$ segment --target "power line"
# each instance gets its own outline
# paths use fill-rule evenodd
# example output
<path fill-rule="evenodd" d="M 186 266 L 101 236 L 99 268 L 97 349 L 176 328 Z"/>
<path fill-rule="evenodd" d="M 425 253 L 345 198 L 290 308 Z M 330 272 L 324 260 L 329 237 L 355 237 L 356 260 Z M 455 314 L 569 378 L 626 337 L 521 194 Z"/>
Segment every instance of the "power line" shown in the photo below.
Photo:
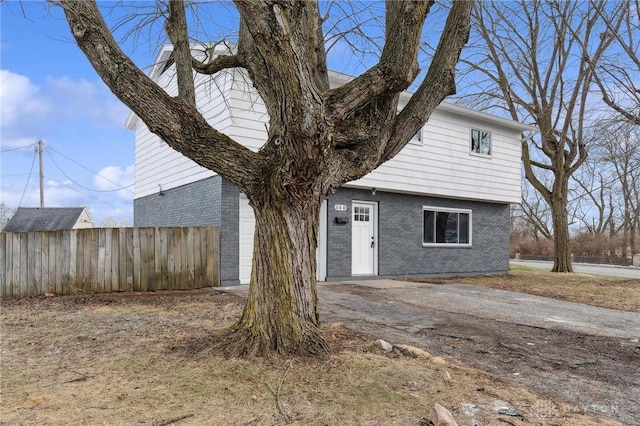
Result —
<path fill-rule="evenodd" d="M 110 192 L 119 191 L 120 189 L 105 191 L 96 190 L 89 188 L 77 183 L 66 174 L 59 165 L 53 158 L 47 148 L 45 151 L 51 160 L 58 170 L 74 184 L 83 189 L 93 192 Z M 95 201 L 102 204 L 112 206 L 110 207 L 119 208 L 117 205 L 98 198 L 91 194 L 87 194 L 71 186 L 64 186 L 67 188 L 84 196 L 86 196 Z"/>
<path fill-rule="evenodd" d="M 53 163 L 56 167 L 69 181 L 78 186 L 88 191 L 104 193 L 115 192 L 120 191 L 127 188 L 121 187 L 117 189 L 109 190 L 98 190 L 87 187 L 79 183 L 74 180 L 63 170 L 50 153 L 48 149 L 45 151 Z"/>
<path fill-rule="evenodd" d="M 21 205 L 28 186 L 32 174 L 34 163 L 35 165 L 35 160 L 37 153 L 35 151 L 32 161 L 28 178 L 19 203 L 18 206 L 19 208 Z"/>
<path fill-rule="evenodd" d="M 128 189 L 136 183 L 133 183 L 124 187 L 117 183 L 111 180 L 92 170 L 50 146 L 47 146 L 47 150 L 51 150 L 57 154 L 62 156 L 99 177 L 117 186 L 119 188 L 115 190 L 95 190 L 88 188 L 84 188 L 96 192 L 114 192 L 120 190 L 125 190 L 133 194 L 133 191 Z M 49 157 L 52 158 L 51 154 L 49 152 Z M 71 180 L 66 174 L 67 178 Z M 81 187 L 82 185 L 77 184 Z"/>
<path fill-rule="evenodd" d="M 0 152 L 2 153 L 14 151 L 19 150 L 28 149 L 33 147 L 35 145 L 33 144 L 29 145 L 14 148 L 1 150 Z"/>
<path fill-rule="evenodd" d="M 110 206 L 114 208 L 119 208 L 121 207 L 117 205 L 98 198 L 96 197 L 92 194 L 85 193 L 76 188 L 72 186 L 66 186 L 64 187 L 72 191 L 76 192 L 81 195 L 87 197 L 94 202 L 98 204 L 101 204 Z"/>

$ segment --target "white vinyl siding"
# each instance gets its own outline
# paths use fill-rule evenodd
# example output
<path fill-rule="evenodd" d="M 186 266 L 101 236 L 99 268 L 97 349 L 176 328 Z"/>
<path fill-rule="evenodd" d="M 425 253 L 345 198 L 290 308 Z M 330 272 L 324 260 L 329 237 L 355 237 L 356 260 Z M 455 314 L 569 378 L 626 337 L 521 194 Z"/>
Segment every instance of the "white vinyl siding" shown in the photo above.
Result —
<path fill-rule="evenodd" d="M 137 120 L 135 130 L 136 134 L 135 159 L 135 199 L 159 192 L 159 184 L 163 190 L 174 188 L 210 177 L 217 173 L 202 167 L 171 148 L 157 136 L 149 131 L 146 126 L 141 120 Z M 217 130 L 227 134 L 231 125 L 230 117 L 225 98 L 229 97 L 233 80 L 233 73 L 221 73 L 215 77 L 215 82 L 209 76 L 199 75 L 196 79 L 198 109 Z M 177 90 L 173 66 L 168 71 L 157 77 L 158 84 L 165 88 L 169 94 L 175 95 Z"/>
<path fill-rule="evenodd" d="M 233 83 L 233 90 L 231 91 L 230 110 L 230 117 L 232 124 L 228 135 L 238 142 L 255 152 L 259 150 L 267 140 L 268 134 L 267 126 L 269 121 L 269 117 L 265 105 L 255 90 L 247 91 L 250 86 L 249 80 L 244 71 L 238 70 Z"/>
<path fill-rule="evenodd" d="M 420 132 L 422 141 L 412 141 L 395 157 L 368 175 L 344 186 L 441 197 L 517 204 L 521 200 L 520 133 L 524 128 L 516 123 L 448 104 L 443 104 L 436 109 Z M 210 76 L 199 76 L 197 82 L 197 97 L 200 110 L 214 127 L 255 152 L 265 143 L 267 136 L 268 115 L 262 101 L 240 69 L 216 75 L 217 85 L 205 80 Z M 216 174 L 201 167 L 169 147 L 156 136 L 150 133 L 139 119 L 136 126 L 136 198 L 158 193 L 159 185 L 165 190 L 197 181 Z M 481 129 L 491 133 L 491 156 L 470 155 L 470 136 L 473 129 Z M 158 78 L 172 95 L 177 91 L 172 67 Z M 347 81 L 344 76 L 331 74 L 332 88 Z M 406 102 L 408 95 L 403 95 L 401 102 Z"/>
<path fill-rule="evenodd" d="M 436 196 L 481 200 L 509 203 L 519 203 L 521 198 L 520 188 L 521 176 L 520 160 L 521 152 L 519 130 L 503 127 L 490 127 L 491 123 L 482 122 L 449 112 L 436 110 L 422 130 L 425 142 L 421 145 L 409 143 L 398 155 L 363 178 L 349 183 L 347 186 L 420 194 L 428 194 Z M 492 157 L 469 156 L 470 146 L 469 136 L 472 128 L 490 128 L 492 136 Z"/>

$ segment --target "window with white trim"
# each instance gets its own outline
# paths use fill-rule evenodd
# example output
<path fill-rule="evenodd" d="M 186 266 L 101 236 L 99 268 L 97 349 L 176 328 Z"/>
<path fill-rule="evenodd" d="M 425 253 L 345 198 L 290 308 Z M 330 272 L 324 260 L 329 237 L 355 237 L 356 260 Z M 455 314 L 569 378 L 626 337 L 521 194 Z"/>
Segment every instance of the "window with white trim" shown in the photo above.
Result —
<path fill-rule="evenodd" d="M 421 128 L 417 133 L 413 135 L 409 142 L 415 144 L 422 145 L 423 141 L 423 132 Z"/>
<path fill-rule="evenodd" d="M 472 214 L 471 210 L 455 209 L 451 209 L 423 206 L 423 246 L 439 245 L 454 246 L 471 246 L 471 230 L 472 232 L 471 219 Z"/>
<path fill-rule="evenodd" d="M 487 156 L 491 156 L 492 150 L 491 133 L 487 131 L 478 129 L 471 129 L 471 143 L 470 145 L 471 153 L 481 155 Z"/>

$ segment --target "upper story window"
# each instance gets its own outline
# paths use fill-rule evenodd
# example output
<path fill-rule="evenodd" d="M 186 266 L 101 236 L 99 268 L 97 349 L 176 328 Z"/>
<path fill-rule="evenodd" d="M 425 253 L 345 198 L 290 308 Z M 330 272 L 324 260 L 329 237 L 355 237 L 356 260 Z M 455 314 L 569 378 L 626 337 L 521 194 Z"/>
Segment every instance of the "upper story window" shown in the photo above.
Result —
<path fill-rule="evenodd" d="M 423 139 L 423 131 L 421 128 L 417 133 L 413 135 L 409 142 L 410 143 L 421 145 L 422 145 Z"/>
<path fill-rule="evenodd" d="M 487 131 L 476 129 L 471 129 L 471 153 L 480 155 L 491 156 L 492 150 L 491 133 Z"/>
<path fill-rule="evenodd" d="M 437 245 L 456 246 L 471 246 L 471 210 L 453 209 L 430 207 L 423 207 L 423 246 Z"/>

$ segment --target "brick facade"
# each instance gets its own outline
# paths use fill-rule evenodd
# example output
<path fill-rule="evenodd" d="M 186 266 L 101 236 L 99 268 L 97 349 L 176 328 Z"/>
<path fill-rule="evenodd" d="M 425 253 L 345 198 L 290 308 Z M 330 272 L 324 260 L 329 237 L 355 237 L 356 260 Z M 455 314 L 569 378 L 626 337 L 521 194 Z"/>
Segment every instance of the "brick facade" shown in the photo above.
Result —
<path fill-rule="evenodd" d="M 509 205 L 400 194 L 377 191 L 375 196 L 370 190 L 342 188 L 328 199 L 328 215 L 327 280 L 351 279 L 351 203 L 354 200 L 376 202 L 378 206 L 378 277 L 404 277 L 443 276 L 504 273 L 508 272 L 509 250 Z M 422 247 L 422 219 L 423 206 L 442 207 L 460 209 L 468 209 L 472 211 L 472 247 Z M 335 216 L 348 216 L 350 220 L 346 225 L 335 223 Z M 348 212 L 339 212 L 334 209 L 334 204 L 342 204 L 348 207 Z"/>
<path fill-rule="evenodd" d="M 214 225 L 220 227 L 220 244 L 221 286 L 239 284 L 239 269 L 238 265 L 239 251 L 238 219 L 239 213 L 239 192 L 237 188 L 218 175 L 183 186 L 163 191 L 163 195 L 155 194 L 140 198 L 134 200 L 134 226 L 138 227 L 153 226 L 201 226 Z"/>
<path fill-rule="evenodd" d="M 374 196 L 370 190 L 342 188 L 328 199 L 327 220 L 327 281 L 354 279 L 351 275 L 351 218 L 353 201 L 369 201 L 378 203 L 378 277 L 412 277 L 490 274 L 506 273 L 508 269 L 509 253 L 509 206 L 505 204 L 457 200 L 401 194 L 377 191 Z M 152 195 L 134 200 L 134 226 L 181 226 L 214 225 L 220 226 L 221 247 L 220 252 L 222 286 L 239 284 L 239 190 L 219 175 L 180 187 L 165 191 L 163 196 Z M 422 247 L 422 216 L 423 206 L 468 209 L 472 211 L 472 247 Z M 347 224 L 334 223 L 337 216 L 350 218 Z M 336 204 L 346 205 L 348 210 L 342 213 L 333 209 Z"/>

